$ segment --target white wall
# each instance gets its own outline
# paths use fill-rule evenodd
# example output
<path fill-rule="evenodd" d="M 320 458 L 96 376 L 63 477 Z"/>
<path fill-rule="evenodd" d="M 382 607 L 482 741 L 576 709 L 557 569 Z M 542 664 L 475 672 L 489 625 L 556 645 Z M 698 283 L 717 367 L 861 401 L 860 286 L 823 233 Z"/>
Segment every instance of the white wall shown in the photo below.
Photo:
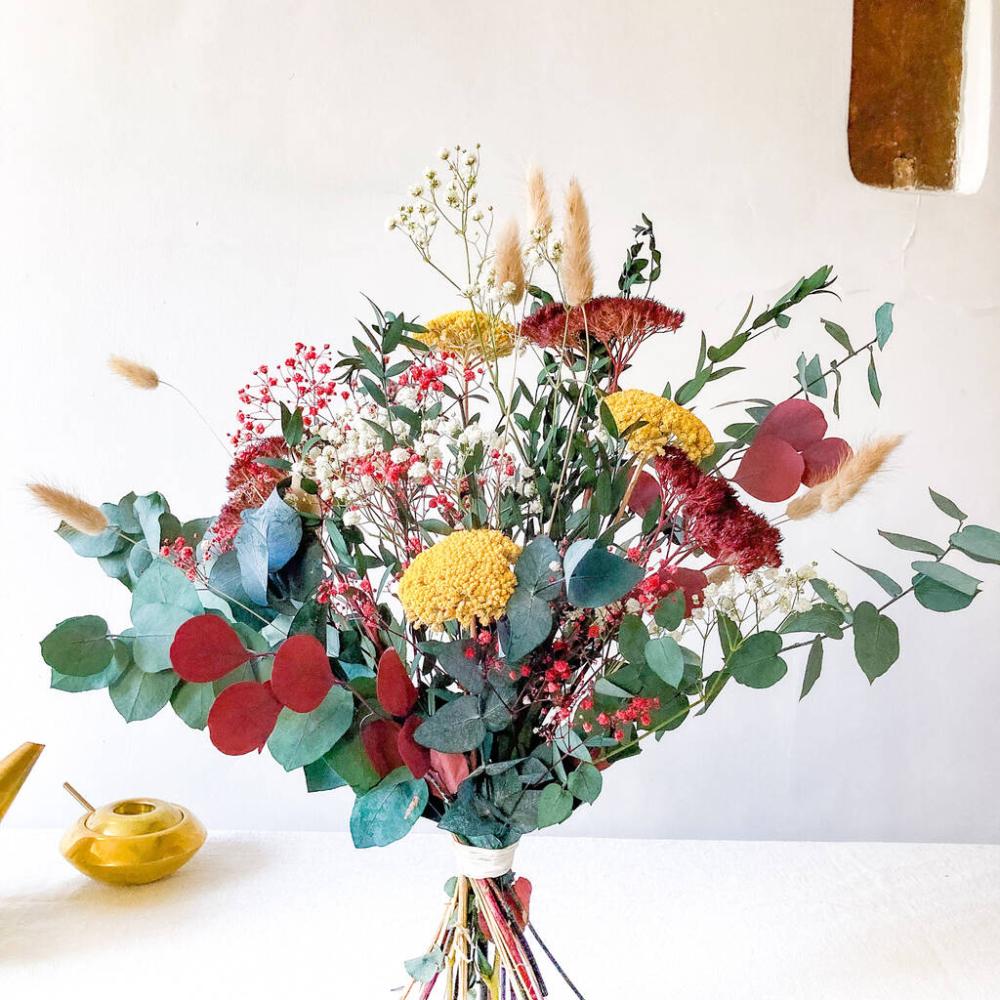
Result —
<path fill-rule="evenodd" d="M 1000 175 L 992 162 L 980 193 L 962 198 L 866 190 L 852 179 L 846 156 L 851 4 L 822 2 L 439 3 L 34 3 L 0 7 L 0 332 L 4 342 L 2 499 L 3 529 L 0 751 L 29 738 L 50 744 L 8 823 L 67 825 L 76 809 L 57 787 L 69 778 L 95 800 L 149 793 L 187 803 L 213 827 L 342 828 L 350 807 L 349 793 L 305 796 L 300 773 L 285 775 L 269 758 L 224 758 L 170 713 L 126 728 L 105 696 L 50 693 L 36 643 L 57 620 L 90 610 L 123 621 L 127 594 L 69 551 L 19 492 L 23 480 L 49 475 L 99 500 L 160 488 L 183 515 L 209 514 L 222 501 L 223 456 L 192 415 L 166 392 L 140 396 L 109 380 L 102 365 L 111 350 L 142 357 L 185 388 L 220 429 L 229 427 L 236 385 L 261 360 L 282 358 L 290 341 L 348 338 L 365 292 L 388 307 L 430 315 L 455 303 L 382 221 L 442 143 L 483 142 L 485 188 L 499 207 L 518 208 L 523 166 L 536 159 L 560 182 L 578 172 L 591 198 L 601 280 L 612 288 L 631 224 L 643 210 L 656 221 L 665 256 L 664 297 L 689 312 L 684 333 L 650 346 L 639 367 L 652 385 L 688 373 L 701 327 L 718 338 L 732 327 L 751 291 L 765 300 L 823 262 L 837 265 L 844 302 L 821 305 L 862 339 L 881 300 L 896 301 L 897 334 L 881 366 L 886 397 L 879 413 L 867 399 L 862 369 L 848 373 L 842 432 L 855 439 L 880 428 L 907 431 L 909 443 L 878 489 L 808 537 L 791 529 L 786 548 L 794 560 L 819 552 L 823 569 L 862 599 L 867 581 L 827 552 L 830 544 L 905 573 L 906 558 L 875 537 L 875 527 L 940 535 L 948 525 L 926 500 L 927 483 L 961 501 L 979 522 L 1000 524 L 1000 475 L 996 458 Z M 903 660 L 870 690 L 846 647 L 833 652 L 811 697 L 798 704 L 799 665 L 786 682 L 764 693 L 730 688 L 712 711 L 609 774 L 604 797 L 562 831 L 643 836 L 1000 841 L 1000 659 L 997 654 L 1000 576 L 986 568 L 986 592 L 967 613 L 948 617 L 900 607 Z M 758 379 L 725 389 L 723 397 L 781 394 L 799 350 L 829 349 L 815 310 L 757 351 Z"/>

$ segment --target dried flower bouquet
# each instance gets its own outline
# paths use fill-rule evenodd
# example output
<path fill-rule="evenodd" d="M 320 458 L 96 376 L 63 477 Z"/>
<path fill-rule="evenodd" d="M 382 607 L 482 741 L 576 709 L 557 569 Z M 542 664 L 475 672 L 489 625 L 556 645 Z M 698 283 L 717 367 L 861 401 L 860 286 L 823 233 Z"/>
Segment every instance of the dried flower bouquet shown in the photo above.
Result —
<path fill-rule="evenodd" d="M 652 337 L 667 351 L 685 316 L 649 296 L 662 268 L 652 222 L 637 224 L 614 294 L 595 296 L 588 213 L 579 184 L 570 183 L 558 239 L 545 182 L 531 173 L 527 237 L 511 222 L 494 238 L 493 210 L 480 204 L 479 151 L 448 147 L 388 223 L 451 288 L 462 307 L 422 324 L 379 308 L 342 351 L 299 343 L 280 364 L 258 366 L 242 389 L 225 507 L 213 517 L 181 522 L 160 494 L 130 495 L 99 508 L 50 486 L 32 486 L 40 500 L 63 517 L 58 534 L 131 591 L 131 626 L 117 632 L 93 614 L 61 622 L 40 644 L 55 688 L 77 692 L 105 687 L 126 721 L 148 718 L 167 705 L 227 755 L 267 750 L 285 770 L 302 769 L 310 792 L 349 786 L 356 796 L 350 826 L 358 847 L 389 845 L 425 817 L 451 834 L 459 846 L 445 914 L 426 952 L 407 964 L 413 996 L 541 998 L 547 991 L 529 940 L 528 883 L 509 872 L 514 847 L 524 834 L 561 823 L 600 795 L 606 771 L 711 707 L 729 684 L 762 689 L 778 683 L 801 654 L 803 698 L 818 682 L 827 643 L 848 644 L 870 682 L 884 674 L 900 655 L 897 628 L 886 610 L 907 594 L 936 613 L 960 610 L 974 600 L 981 582 L 955 562 L 1000 563 L 1000 533 L 972 524 L 951 500 L 930 492 L 944 516 L 942 543 L 882 531 L 883 539 L 914 556 L 907 582 L 855 563 L 884 597 L 855 602 L 811 565 L 795 572 L 782 564 L 780 527 L 796 532 L 852 500 L 896 449 L 898 436 L 856 446 L 828 432 L 828 416 L 839 417 L 841 379 L 862 358 L 874 402 L 881 397 L 876 361 L 893 331 L 892 305 L 877 309 L 872 336 L 859 345 L 833 320 L 821 320 L 838 353 L 832 360 L 800 354 L 786 400 L 743 400 L 743 417 L 728 423 L 694 406 L 710 383 L 749 378 L 741 361 L 764 333 L 786 329 L 801 303 L 831 293 L 832 271 L 823 266 L 756 315 L 751 304 L 731 335 L 711 345 L 703 333 L 691 376 L 648 390 L 635 384 L 635 352 Z M 113 371 L 142 390 L 167 386 L 151 368 L 115 357 Z M 456 272 L 441 253 L 448 237 L 459 250 Z"/>

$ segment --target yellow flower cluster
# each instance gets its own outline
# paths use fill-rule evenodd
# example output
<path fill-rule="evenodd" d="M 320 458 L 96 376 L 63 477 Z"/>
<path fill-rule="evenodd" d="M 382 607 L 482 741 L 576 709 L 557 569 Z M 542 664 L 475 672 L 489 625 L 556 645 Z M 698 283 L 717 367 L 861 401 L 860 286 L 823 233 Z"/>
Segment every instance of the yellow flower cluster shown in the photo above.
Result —
<path fill-rule="evenodd" d="M 467 364 L 495 361 L 512 353 L 514 328 L 503 320 L 469 310 L 457 310 L 439 316 L 426 322 L 426 332 L 414 336 L 434 350 L 454 352 Z"/>
<path fill-rule="evenodd" d="M 520 547 L 504 534 L 492 529 L 458 530 L 416 556 L 400 580 L 399 597 L 411 623 L 441 629 L 446 621 L 456 621 L 468 629 L 476 621 L 485 625 L 501 617 L 516 586 L 516 578 L 512 568 L 520 553 Z"/>
<path fill-rule="evenodd" d="M 684 451 L 691 460 L 697 462 L 711 454 L 714 448 L 714 441 L 707 427 L 692 413 L 675 402 L 639 389 L 627 389 L 610 394 L 604 399 L 620 431 L 624 431 L 639 420 L 644 421 L 643 425 L 633 430 L 628 436 L 628 446 L 635 453 L 644 457 L 663 454 L 665 447 L 673 445 Z"/>

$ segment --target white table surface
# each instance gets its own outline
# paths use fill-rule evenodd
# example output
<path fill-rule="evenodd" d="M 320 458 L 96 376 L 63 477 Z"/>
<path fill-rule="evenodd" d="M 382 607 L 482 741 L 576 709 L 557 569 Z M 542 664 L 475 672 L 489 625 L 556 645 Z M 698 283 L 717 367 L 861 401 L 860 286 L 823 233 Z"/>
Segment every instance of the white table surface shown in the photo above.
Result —
<path fill-rule="evenodd" d="M 525 839 L 515 867 L 535 883 L 532 920 L 588 1000 L 744 1000 L 972 1000 L 1000 998 L 1000 846 L 640 841 L 535 837 Z M 356 852 L 345 835 L 317 833 L 216 833 L 185 869 L 161 883 L 125 889 L 99 885 L 81 876 L 58 856 L 58 832 L 0 829 L 0 998 L 162 998 L 388 1000 L 405 979 L 400 962 L 425 951 L 439 918 L 450 858 L 448 840 L 438 835 L 414 835 L 388 849 Z M 548 976 L 552 1000 L 570 996 L 553 971 Z"/>

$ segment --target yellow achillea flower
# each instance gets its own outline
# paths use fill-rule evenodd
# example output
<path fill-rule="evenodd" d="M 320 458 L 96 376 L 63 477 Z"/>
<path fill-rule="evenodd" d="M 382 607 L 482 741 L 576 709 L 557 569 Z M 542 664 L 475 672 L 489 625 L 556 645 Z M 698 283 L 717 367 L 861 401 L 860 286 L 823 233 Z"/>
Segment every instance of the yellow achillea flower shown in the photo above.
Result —
<path fill-rule="evenodd" d="M 456 621 L 468 629 L 475 622 L 485 625 L 501 617 L 516 586 L 516 578 L 512 568 L 520 553 L 521 548 L 503 533 L 490 529 L 458 530 L 416 556 L 401 578 L 398 596 L 411 622 L 440 630 L 447 621 Z"/>
<path fill-rule="evenodd" d="M 707 427 L 692 413 L 675 402 L 639 389 L 628 389 L 609 394 L 604 400 L 613 416 L 619 430 L 623 431 L 640 420 L 646 422 L 629 433 L 627 444 L 633 452 L 644 457 L 662 455 L 666 446 L 674 446 L 682 450 L 692 461 L 697 462 L 711 454 L 714 448 L 714 441 Z"/>
<path fill-rule="evenodd" d="M 514 346 L 513 338 L 514 328 L 503 320 L 469 310 L 457 310 L 439 316 L 426 322 L 426 332 L 413 335 L 436 351 L 453 352 L 467 364 L 490 362 L 511 354 Z"/>

